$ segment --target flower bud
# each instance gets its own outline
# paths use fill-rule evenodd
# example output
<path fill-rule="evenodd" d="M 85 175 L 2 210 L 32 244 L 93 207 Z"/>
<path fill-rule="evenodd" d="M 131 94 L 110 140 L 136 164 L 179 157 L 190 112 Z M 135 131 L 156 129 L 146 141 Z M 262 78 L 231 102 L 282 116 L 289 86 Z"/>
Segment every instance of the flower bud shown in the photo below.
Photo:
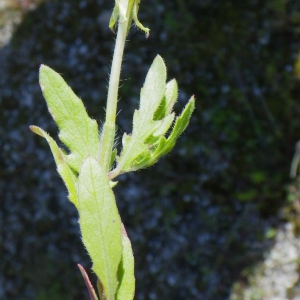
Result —
<path fill-rule="evenodd" d="M 110 19 L 109 27 L 113 30 L 113 28 L 118 20 L 121 23 L 125 21 L 128 21 L 127 29 L 127 33 L 128 33 L 131 26 L 133 19 L 135 23 L 137 27 L 138 27 L 146 33 L 146 37 L 150 36 L 149 35 L 150 29 L 143 26 L 139 21 L 137 17 L 139 6 L 141 0 L 116 0 L 112 15 Z"/>

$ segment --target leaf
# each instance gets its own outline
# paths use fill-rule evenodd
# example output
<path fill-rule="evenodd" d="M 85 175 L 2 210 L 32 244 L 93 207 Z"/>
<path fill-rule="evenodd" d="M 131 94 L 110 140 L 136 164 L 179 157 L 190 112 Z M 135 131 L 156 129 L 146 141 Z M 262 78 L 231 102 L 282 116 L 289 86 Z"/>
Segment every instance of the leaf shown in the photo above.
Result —
<path fill-rule="evenodd" d="M 96 293 L 89 279 L 88 275 L 83 267 L 79 264 L 77 264 L 83 277 L 88 290 L 89 294 L 91 300 L 98 300 L 97 294 Z"/>
<path fill-rule="evenodd" d="M 137 16 L 140 3 L 140 0 L 135 0 L 133 8 L 133 16 L 132 16 L 135 22 L 137 27 L 138 27 L 145 32 L 146 36 L 146 38 L 148 38 L 150 34 L 150 29 L 143 26 L 138 19 L 138 17 Z"/>
<path fill-rule="evenodd" d="M 82 102 L 75 94 L 60 75 L 50 68 L 44 65 L 41 65 L 40 70 L 40 84 L 48 106 L 49 111 L 60 129 L 59 137 L 62 142 L 70 149 L 71 153 L 66 156 L 68 164 L 77 172 L 79 172 L 83 159 L 89 155 L 96 158 L 99 150 L 99 139 L 97 122 L 89 117 Z"/>
<path fill-rule="evenodd" d="M 156 120 L 160 120 L 164 118 L 166 116 L 167 112 L 167 107 L 166 103 L 167 105 L 165 94 L 164 97 L 163 97 L 159 106 L 154 114 L 154 115 L 153 119 Z"/>
<path fill-rule="evenodd" d="M 166 85 L 166 67 L 161 57 L 157 56 L 153 62 L 147 74 L 143 88 L 141 90 L 141 97 L 139 110 L 135 110 L 133 121 L 133 129 L 131 137 L 125 133 L 122 140 L 123 148 L 120 157 L 117 159 L 118 163 L 117 168 L 123 172 L 127 172 L 132 170 L 132 162 L 137 156 L 147 151 L 149 145 L 144 142 L 157 130 L 157 129 L 165 124 L 170 126 L 170 117 L 168 116 L 162 120 L 154 121 L 154 115 L 158 108 L 165 93 Z M 167 131 L 167 126 L 164 127 Z"/>
<path fill-rule="evenodd" d="M 147 74 L 143 88 L 141 90 L 141 95 L 139 111 L 146 119 L 150 121 L 153 119 L 153 115 L 165 93 L 166 81 L 166 67 L 161 56 L 157 55 L 152 64 Z"/>
<path fill-rule="evenodd" d="M 173 107 L 178 97 L 178 88 L 177 83 L 175 79 L 174 79 L 167 83 L 166 88 L 165 94 L 157 110 L 154 115 L 154 120 L 160 120 L 162 119 L 172 112 Z"/>
<path fill-rule="evenodd" d="M 114 7 L 110 20 L 109 24 L 109 28 L 114 32 L 114 27 L 116 22 L 117 22 L 119 15 L 120 11 L 119 10 L 119 5 L 116 4 Z"/>
<path fill-rule="evenodd" d="M 118 290 L 116 294 L 116 300 L 132 300 L 134 297 L 135 288 L 134 265 L 134 258 L 130 241 L 127 235 L 124 225 L 122 223 L 122 238 L 123 250 L 122 259 L 119 266 L 118 273 L 119 285 Z"/>
<path fill-rule="evenodd" d="M 60 175 L 62 178 L 68 190 L 69 194 L 68 199 L 74 204 L 76 208 L 78 207 L 78 203 L 77 192 L 76 188 L 77 180 L 76 176 L 67 163 L 66 159 L 66 155 L 64 154 L 63 150 L 59 148 L 55 141 L 42 129 L 36 126 L 30 126 L 30 129 L 35 133 L 45 138 L 49 145 L 54 157 L 55 162 L 57 166 L 57 170 Z"/>
<path fill-rule="evenodd" d="M 120 218 L 113 193 L 109 185 L 109 182 L 105 173 L 97 161 L 91 157 L 87 157 L 83 163 L 79 174 L 78 183 L 78 193 L 80 224 L 83 242 L 93 262 L 93 269 L 100 280 L 103 286 L 105 294 L 107 300 L 114 300 L 115 293 L 118 285 L 117 276 L 117 272 L 122 253 L 121 219 Z"/>
<path fill-rule="evenodd" d="M 159 143 L 158 146 L 154 152 L 154 156 L 160 157 L 171 151 L 175 144 L 178 137 L 181 135 L 188 125 L 190 120 L 191 115 L 195 108 L 195 101 L 194 96 L 192 96 L 180 116 L 176 118 L 175 124 L 172 131 L 170 135 L 166 141 L 162 138 Z"/>
<path fill-rule="evenodd" d="M 192 113 L 195 107 L 195 101 L 193 96 L 189 101 L 185 108 L 180 116 L 176 118 L 175 124 L 173 129 L 167 140 L 163 135 L 159 140 L 155 149 L 137 157 L 133 164 L 136 169 L 145 168 L 150 166 L 157 162 L 158 159 L 172 150 L 176 143 L 177 139 L 182 133 L 186 128 L 189 122 Z"/>
<path fill-rule="evenodd" d="M 167 113 L 171 113 L 176 102 L 178 97 L 178 86 L 175 78 L 167 83 L 165 95 L 166 99 Z"/>
<path fill-rule="evenodd" d="M 182 133 L 186 129 L 195 106 L 195 102 L 194 97 L 191 98 L 180 116 L 176 118 L 175 124 L 168 138 L 164 136 L 169 130 L 173 122 L 175 116 L 172 111 L 178 96 L 178 87 L 175 78 L 166 84 L 166 68 L 161 57 L 157 56 L 154 61 L 149 70 L 143 87 L 141 91 L 141 98 L 139 110 L 135 110 L 133 121 L 133 128 L 131 136 L 125 133 L 122 140 L 123 147 L 120 157 L 117 157 L 118 166 L 107 175 L 112 179 L 122 173 L 133 171 L 153 165 L 159 158 L 169 152 L 174 146 L 177 139 Z"/>

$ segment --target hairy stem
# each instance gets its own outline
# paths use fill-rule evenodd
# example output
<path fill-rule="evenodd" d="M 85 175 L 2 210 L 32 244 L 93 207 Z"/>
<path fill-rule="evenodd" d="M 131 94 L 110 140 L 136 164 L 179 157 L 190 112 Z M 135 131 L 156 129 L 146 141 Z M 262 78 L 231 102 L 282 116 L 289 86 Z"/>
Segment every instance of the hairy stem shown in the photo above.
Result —
<path fill-rule="evenodd" d="M 116 115 L 118 96 L 119 83 L 124 49 L 126 40 L 127 29 L 128 25 L 128 20 L 122 22 L 119 22 L 115 48 L 112 63 L 109 85 L 107 102 L 106 113 L 106 117 L 104 125 L 102 130 L 101 137 L 99 153 L 99 161 L 102 166 L 107 173 L 110 167 L 110 162 L 113 148 L 114 144 Z"/>

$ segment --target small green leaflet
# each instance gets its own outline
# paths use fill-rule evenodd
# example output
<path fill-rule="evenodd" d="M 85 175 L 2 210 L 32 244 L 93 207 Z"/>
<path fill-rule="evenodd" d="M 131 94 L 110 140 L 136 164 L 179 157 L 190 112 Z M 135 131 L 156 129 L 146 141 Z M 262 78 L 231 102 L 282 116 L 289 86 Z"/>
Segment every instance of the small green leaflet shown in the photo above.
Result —
<path fill-rule="evenodd" d="M 176 118 L 175 124 L 168 138 L 164 136 L 171 126 L 174 119 L 173 107 L 176 102 L 178 95 L 178 89 L 176 81 L 172 79 L 166 86 L 166 67 L 161 57 L 157 55 L 149 70 L 144 85 L 141 91 L 140 109 L 135 111 L 133 121 L 133 130 L 131 135 L 124 134 L 122 141 L 123 147 L 121 154 L 117 159 L 118 164 L 116 169 L 111 172 L 117 174 L 133 171 L 153 165 L 159 158 L 169 152 L 174 146 L 177 139 L 182 133 L 186 129 L 195 106 L 195 102 L 194 97 L 191 98 L 180 116 Z"/>
<path fill-rule="evenodd" d="M 124 225 L 122 223 L 122 238 L 123 250 L 122 259 L 119 266 L 118 273 L 119 286 L 116 295 L 116 300 L 133 300 L 134 296 L 135 288 L 134 265 L 134 258 L 131 245 L 130 240 L 127 235 Z"/>
<path fill-rule="evenodd" d="M 97 122 L 89 117 L 82 102 L 75 94 L 60 75 L 50 68 L 44 65 L 41 65 L 40 70 L 40 84 L 50 113 L 60 129 L 59 137 L 62 142 L 70 149 L 71 153 L 66 156 L 68 164 L 78 173 L 83 160 L 89 155 L 96 158 L 99 150 L 99 139 Z"/>
<path fill-rule="evenodd" d="M 118 268 L 122 255 L 122 244 L 121 221 L 116 204 L 114 195 L 109 185 L 106 173 L 103 170 L 98 161 L 91 157 L 87 157 L 84 161 L 80 170 L 78 181 L 78 190 L 79 214 L 80 218 L 79 222 L 81 230 L 83 242 L 93 262 L 93 269 L 103 286 L 106 300 L 115 300 L 115 295 L 118 286 L 117 275 Z"/>
<path fill-rule="evenodd" d="M 45 131 L 40 128 L 36 126 L 30 126 L 30 129 L 35 133 L 45 138 L 48 143 L 53 154 L 53 156 L 57 166 L 57 170 L 60 175 L 65 183 L 66 186 L 68 190 L 69 194 L 68 199 L 74 204 L 77 209 L 78 207 L 78 202 L 76 186 L 77 184 L 77 180 L 76 176 L 69 166 L 66 161 L 66 156 L 62 149 L 60 149 L 56 143 Z"/>

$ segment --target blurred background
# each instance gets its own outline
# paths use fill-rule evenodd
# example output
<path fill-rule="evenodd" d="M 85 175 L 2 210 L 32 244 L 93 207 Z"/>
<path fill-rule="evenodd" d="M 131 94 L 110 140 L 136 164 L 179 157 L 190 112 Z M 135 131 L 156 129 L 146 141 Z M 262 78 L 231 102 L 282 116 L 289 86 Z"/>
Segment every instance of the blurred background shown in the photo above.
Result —
<path fill-rule="evenodd" d="M 245 1 L 179 0 L 169 1 L 150 0 L 141 2 L 139 20 L 151 30 L 150 39 L 134 27 L 130 32 L 126 48 L 121 83 L 118 120 L 118 136 L 131 131 L 132 114 L 138 103 L 140 90 L 149 66 L 157 53 L 165 59 L 169 79 L 176 78 L 180 88 L 179 102 L 175 109 L 179 113 L 191 95 L 197 96 L 196 109 L 190 124 L 173 151 L 152 168 L 135 173 L 121 176 L 115 191 L 122 218 L 132 242 L 136 263 L 136 299 L 194 299 L 198 300 L 249 299 L 300 299 L 299 285 L 300 242 L 297 236 L 300 226 L 299 179 L 290 180 L 289 171 L 296 143 L 300 137 L 300 61 L 298 55 L 300 48 L 300 3 L 296 0 L 249 0 Z M 0 299 L 89 299 L 76 263 L 80 263 L 90 271 L 91 263 L 80 240 L 77 212 L 67 198 L 67 192 L 56 171 L 50 150 L 44 140 L 30 132 L 28 126 L 34 124 L 40 126 L 57 138 L 57 128 L 50 116 L 38 84 L 38 70 L 41 63 L 48 65 L 61 74 L 83 101 L 90 115 L 102 123 L 115 35 L 107 28 L 114 0 L 0 0 L 0 255 Z"/>

